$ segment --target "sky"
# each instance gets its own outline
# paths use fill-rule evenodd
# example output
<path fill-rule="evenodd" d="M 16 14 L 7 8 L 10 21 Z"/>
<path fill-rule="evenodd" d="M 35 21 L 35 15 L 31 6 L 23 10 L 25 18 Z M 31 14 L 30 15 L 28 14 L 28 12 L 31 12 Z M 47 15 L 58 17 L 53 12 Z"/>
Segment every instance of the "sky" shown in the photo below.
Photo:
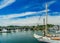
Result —
<path fill-rule="evenodd" d="M 4 26 L 13 25 L 24 26 L 29 25 L 30 26 L 35 25 L 39 25 L 37 24 L 43 25 L 43 19 L 45 18 L 46 14 L 46 2 L 47 4 L 48 8 L 47 6 L 48 10 L 47 8 L 48 12 L 48 24 L 59 24 L 60 26 L 60 0 L 0 0 L 0 26 Z"/>

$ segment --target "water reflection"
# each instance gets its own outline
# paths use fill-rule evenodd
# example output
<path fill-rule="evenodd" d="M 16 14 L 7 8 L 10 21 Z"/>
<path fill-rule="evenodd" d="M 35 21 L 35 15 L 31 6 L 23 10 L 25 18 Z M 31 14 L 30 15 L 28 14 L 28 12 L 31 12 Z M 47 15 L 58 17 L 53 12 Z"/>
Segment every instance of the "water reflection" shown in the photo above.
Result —
<path fill-rule="evenodd" d="M 23 30 L 11 30 L 11 32 L 9 33 L 0 33 L 0 42 L 3 43 L 43 43 L 41 42 L 40 42 L 33 37 L 33 34 L 36 33 L 40 33 L 40 31 L 35 31 L 27 30 L 29 31 Z"/>

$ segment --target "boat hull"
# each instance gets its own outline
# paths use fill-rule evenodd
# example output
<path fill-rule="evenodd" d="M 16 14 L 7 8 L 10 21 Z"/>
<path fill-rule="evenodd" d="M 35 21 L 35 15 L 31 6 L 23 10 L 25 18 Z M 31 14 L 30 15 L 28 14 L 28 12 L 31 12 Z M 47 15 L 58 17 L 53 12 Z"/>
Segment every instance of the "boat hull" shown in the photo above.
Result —
<path fill-rule="evenodd" d="M 60 40 L 51 40 L 51 39 L 47 37 L 43 37 L 36 34 L 34 34 L 34 36 L 38 41 L 42 42 L 53 43 L 60 43 Z"/>

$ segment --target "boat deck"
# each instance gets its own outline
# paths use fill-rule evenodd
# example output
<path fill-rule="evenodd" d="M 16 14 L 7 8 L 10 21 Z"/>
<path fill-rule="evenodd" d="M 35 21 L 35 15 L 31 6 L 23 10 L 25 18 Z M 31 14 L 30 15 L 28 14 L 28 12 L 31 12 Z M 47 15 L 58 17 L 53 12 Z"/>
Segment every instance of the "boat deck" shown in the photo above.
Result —
<path fill-rule="evenodd" d="M 45 36 L 49 37 L 53 40 L 60 40 L 60 37 L 56 35 L 52 35 L 48 34 Z"/>

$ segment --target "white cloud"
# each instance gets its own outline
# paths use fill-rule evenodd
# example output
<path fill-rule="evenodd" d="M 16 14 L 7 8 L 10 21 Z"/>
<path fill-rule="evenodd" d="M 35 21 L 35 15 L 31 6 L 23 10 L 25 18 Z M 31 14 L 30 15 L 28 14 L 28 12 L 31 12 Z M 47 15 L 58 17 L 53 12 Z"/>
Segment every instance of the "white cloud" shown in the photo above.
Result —
<path fill-rule="evenodd" d="M 48 8 L 49 7 L 51 7 L 49 6 L 53 4 L 57 1 L 55 0 L 54 1 L 50 1 L 50 2 L 43 3 L 43 7 L 46 7 L 46 3 Z"/>
<path fill-rule="evenodd" d="M 31 15 L 36 13 L 38 12 L 26 12 L 24 13 L 16 14 L 12 14 L 4 15 L 0 16 L 0 19 L 9 19 L 13 18 L 18 17 L 29 15 Z"/>
<path fill-rule="evenodd" d="M 39 16 L 36 16 L 32 17 L 29 18 L 23 19 L 12 20 L 8 19 L 10 20 L 6 20 L 0 19 L 0 25 L 6 25 L 4 26 L 11 25 L 36 25 L 37 24 L 39 20 L 38 21 Z"/>
<path fill-rule="evenodd" d="M 0 25 L 4 26 L 11 25 L 34 25 L 41 24 L 42 26 L 43 22 L 43 18 L 45 18 L 45 16 L 42 16 L 39 21 L 39 17 L 41 16 L 38 16 L 28 17 L 24 19 L 20 19 L 12 20 L 9 18 L 19 17 L 29 15 L 35 14 L 39 13 L 39 14 L 47 11 L 44 10 L 43 11 L 35 12 L 27 12 L 19 14 L 15 14 L 7 15 L 0 16 Z M 60 24 L 60 16 L 48 16 L 48 23 L 51 24 Z M 59 12 L 55 13 L 57 12 L 52 13 L 54 14 L 57 13 L 55 14 L 60 14 Z M 50 11 L 49 9 L 48 11 Z"/>
<path fill-rule="evenodd" d="M 60 26 L 60 16 L 48 16 L 48 23 L 53 24 L 59 24 Z"/>
<path fill-rule="evenodd" d="M 2 1 L 1 1 L 0 5 L 0 9 L 1 9 L 15 2 L 17 0 L 4 0 Z"/>
<path fill-rule="evenodd" d="M 11 18 L 20 17 L 28 15 L 38 14 L 39 12 L 39 14 L 47 11 L 45 10 L 41 10 L 43 11 L 33 12 L 27 12 L 19 14 L 12 14 L 4 15 L 0 15 L 0 25 L 6 25 L 4 26 L 9 25 L 36 25 L 37 21 L 39 17 L 37 16 L 36 18 L 36 16 L 28 18 L 28 17 L 25 19 L 23 19 L 11 20 Z M 48 9 L 48 11 L 49 11 L 49 10 Z"/>
<path fill-rule="evenodd" d="M 4 26 L 11 25 L 21 25 L 19 26 L 24 25 L 31 25 L 29 26 L 33 25 L 37 25 L 38 24 L 43 25 L 43 18 L 45 18 L 45 16 L 42 16 L 40 20 L 39 21 L 39 16 L 35 16 L 33 17 L 28 18 L 24 19 L 11 20 L 1 20 L 0 18 L 0 25 Z M 59 24 L 60 26 L 60 16 L 48 16 L 48 23 L 51 24 Z"/>
<path fill-rule="evenodd" d="M 43 11 L 33 12 L 28 12 L 17 14 L 12 14 L 4 15 L 0 16 L 0 19 L 9 19 L 13 18 L 18 17 L 29 15 L 38 14 L 39 13 L 40 14 L 44 12 L 46 12 L 46 10 L 41 10 Z M 50 11 L 49 8 L 48 11 Z"/>
<path fill-rule="evenodd" d="M 56 2 L 57 1 L 49 1 L 51 2 L 47 2 L 48 6 L 48 7 Z"/>

